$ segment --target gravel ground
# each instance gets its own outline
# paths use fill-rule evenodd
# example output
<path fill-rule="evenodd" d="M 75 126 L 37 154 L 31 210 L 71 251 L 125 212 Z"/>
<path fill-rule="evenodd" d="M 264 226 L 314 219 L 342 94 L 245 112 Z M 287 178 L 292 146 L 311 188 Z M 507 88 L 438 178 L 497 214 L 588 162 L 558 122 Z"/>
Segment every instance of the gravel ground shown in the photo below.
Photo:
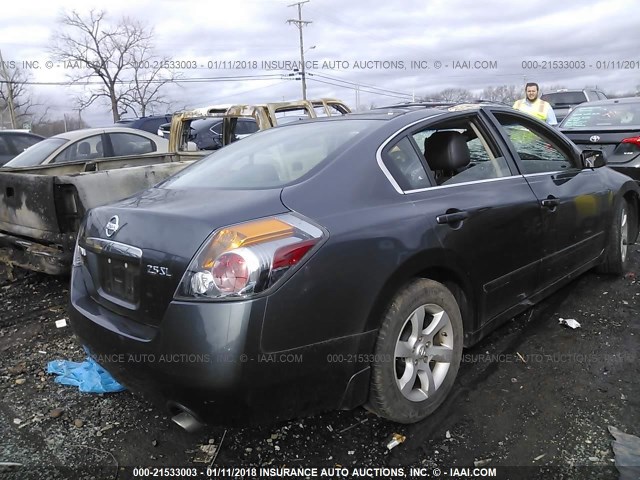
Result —
<path fill-rule="evenodd" d="M 608 425 L 640 437 L 640 369 L 638 359 L 640 332 L 640 279 L 636 282 L 635 273 L 640 271 L 640 248 L 633 246 L 631 271 L 621 279 L 588 273 L 531 310 L 511 320 L 473 348 L 465 350 L 459 378 L 451 396 L 433 416 L 414 426 L 398 425 L 377 418 L 363 409 L 327 413 L 270 426 L 230 429 L 211 426 L 193 435 L 180 430 L 162 411 L 127 392 L 103 395 L 79 393 L 77 388 L 59 385 L 46 372 L 47 361 L 59 359 L 82 360 L 85 352 L 75 343 L 69 328 L 56 328 L 54 321 L 66 317 L 67 280 L 15 270 L 11 281 L 4 270 L 0 271 L 0 425 L 0 462 L 22 464 L 14 467 L 0 467 L 2 478 L 131 478 L 131 467 L 140 466 L 295 467 L 349 468 L 360 467 L 418 467 L 433 478 L 434 469 L 446 478 L 481 478 L 468 475 L 457 477 L 455 468 L 498 467 L 498 478 L 618 479 Z M 385 447 L 394 432 L 407 438 L 391 451 Z M 583 326 L 575 330 L 559 325 L 559 318 L 576 319 Z M 337 469 L 323 478 L 339 478 L 342 471 Z"/>

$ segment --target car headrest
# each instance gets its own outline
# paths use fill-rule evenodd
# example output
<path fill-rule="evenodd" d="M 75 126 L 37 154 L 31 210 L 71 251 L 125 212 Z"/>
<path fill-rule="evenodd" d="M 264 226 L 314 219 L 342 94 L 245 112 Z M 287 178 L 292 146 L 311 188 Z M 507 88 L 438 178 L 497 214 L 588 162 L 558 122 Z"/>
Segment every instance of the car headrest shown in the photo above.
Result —
<path fill-rule="evenodd" d="M 455 170 L 467 166 L 470 162 L 470 152 L 465 138 L 461 133 L 454 131 L 439 131 L 434 133 L 424 141 L 425 151 L 425 157 L 429 166 L 433 170 Z"/>
<path fill-rule="evenodd" d="M 88 142 L 81 142 L 78 147 L 78 153 L 83 155 L 87 155 L 89 154 L 91 150 L 90 145 Z"/>

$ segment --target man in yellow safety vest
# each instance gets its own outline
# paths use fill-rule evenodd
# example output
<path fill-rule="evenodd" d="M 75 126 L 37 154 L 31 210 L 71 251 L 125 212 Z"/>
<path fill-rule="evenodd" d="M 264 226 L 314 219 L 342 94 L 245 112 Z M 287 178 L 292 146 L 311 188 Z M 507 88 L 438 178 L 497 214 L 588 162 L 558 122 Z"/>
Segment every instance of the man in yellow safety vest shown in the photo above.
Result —
<path fill-rule="evenodd" d="M 538 84 L 532 82 L 526 84 L 525 90 L 526 94 L 526 98 L 518 100 L 514 103 L 513 108 L 531 115 L 551 125 L 557 125 L 557 120 L 554 112 L 550 104 L 542 99 L 538 98 L 539 88 Z"/>

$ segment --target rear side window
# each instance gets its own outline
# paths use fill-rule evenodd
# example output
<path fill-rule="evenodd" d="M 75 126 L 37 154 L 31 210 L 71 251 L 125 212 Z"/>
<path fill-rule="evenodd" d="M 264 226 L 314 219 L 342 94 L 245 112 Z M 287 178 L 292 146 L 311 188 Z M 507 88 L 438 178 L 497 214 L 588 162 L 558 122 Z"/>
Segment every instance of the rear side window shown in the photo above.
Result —
<path fill-rule="evenodd" d="M 406 136 L 398 142 L 386 149 L 383 154 L 383 160 L 386 167 L 403 191 L 415 190 L 428 187 L 430 184 L 426 171 L 410 140 Z"/>
<path fill-rule="evenodd" d="M 345 149 L 357 138 L 370 128 L 380 123 L 374 120 L 344 120 L 346 121 L 318 122 L 302 124 L 294 124 L 284 127 L 264 130 L 232 144 L 201 160 L 179 173 L 163 184 L 165 188 L 200 188 L 245 189 L 277 188 L 297 180 L 338 152 Z"/>

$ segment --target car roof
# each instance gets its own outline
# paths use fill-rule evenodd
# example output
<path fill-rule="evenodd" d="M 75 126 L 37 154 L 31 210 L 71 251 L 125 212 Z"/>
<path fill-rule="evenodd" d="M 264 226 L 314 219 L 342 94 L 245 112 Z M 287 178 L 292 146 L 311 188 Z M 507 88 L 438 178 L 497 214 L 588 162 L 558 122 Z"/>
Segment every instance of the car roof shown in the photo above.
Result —
<path fill-rule="evenodd" d="M 433 102 L 404 104 L 400 104 L 387 107 L 382 107 L 363 112 L 355 112 L 343 116 L 329 117 L 338 120 L 341 118 L 358 118 L 367 119 L 390 120 L 405 115 L 410 115 L 417 120 L 421 118 L 427 118 L 455 112 L 477 110 L 487 106 L 508 110 L 512 111 L 511 107 L 505 104 L 495 102 L 481 101 L 468 103 L 444 102 L 431 103 Z"/>
<path fill-rule="evenodd" d="M 143 120 L 156 119 L 164 118 L 168 116 L 172 116 L 171 112 L 166 114 L 153 115 L 147 116 L 139 117 L 121 118 L 120 120 L 116 121 L 116 123 L 121 122 L 131 122 Z"/>
<path fill-rule="evenodd" d="M 49 138 L 60 138 L 72 141 L 98 134 L 105 133 L 123 133 L 132 134 L 152 138 L 156 141 L 156 138 L 162 139 L 163 138 L 142 130 L 135 130 L 127 127 L 111 126 L 113 127 L 92 128 L 76 130 L 71 131 L 58 134 Z"/>
<path fill-rule="evenodd" d="M 581 107 L 590 107 L 603 105 L 626 104 L 631 104 L 640 103 L 640 97 L 623 97 L 625 98 L 620 98 L 601 100 L 594 101 L 579 105 Z M 574 107 L 578 109 L 578 106 Z"/>
<path fill-rule="evenodd" d="M 577 92 L 579 93 L 583 93 L 587 91 L 592 91 L 603 92 L 597 88 L 586 88 L 584 89 L 558 89 L 551 92 L 546 92 L 542 95 L 548 95 L 560 93 L 573 93 Z"/>
<path fill-rule="evenodd" d="M 41 138 L 45 138 L 40 135 L 34 133 L 30 131 L 21 129 L 0 129 L 0 134 L 24 134 Z"/>

